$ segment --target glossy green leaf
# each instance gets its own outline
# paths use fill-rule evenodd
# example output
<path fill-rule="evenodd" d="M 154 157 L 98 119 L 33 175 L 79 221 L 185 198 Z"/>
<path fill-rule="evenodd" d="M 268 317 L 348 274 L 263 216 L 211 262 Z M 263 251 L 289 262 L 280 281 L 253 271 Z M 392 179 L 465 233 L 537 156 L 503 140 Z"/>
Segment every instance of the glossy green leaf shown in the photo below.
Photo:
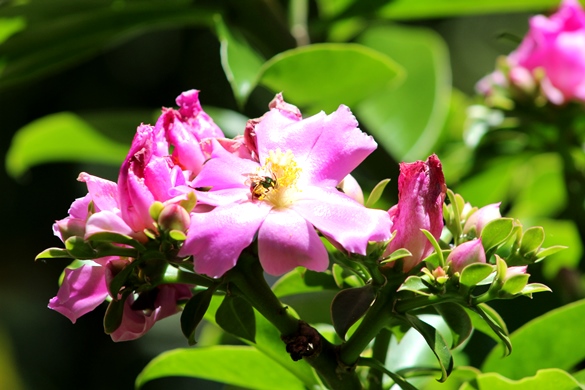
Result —
<path fill-rule="evenodd" d="M 341 103 L 351 107 L 370 95 L 385 89 L 389 89 L 396 81 L 401 72 L 400 66 L 384 54 L 364 46 L 356 44 L 323 43 L 306 46 L 286 51 L 277 55 L 263 65 L 259 83 L 276 92 L 282 92 L 285 100 L 296 105 L 308 107 L 309 111 L 316 112 L 322 110 L 328 113 L 337 109 Z"/>
<path fill-rule="evenodd" d="M 367 98 L 357 106 L 355 110 L 360 120 L 385 150 L 391 154 L 397 161 L 412 161 L 418 159 L 425 159 L 432 151 L 441 134 L 449 107 L 451 84 L 450 65 L 446 46 L 439 35 L 430 30 L 419 28 L 391 26 L 368 28 L 357 41 L 392 58 L 406 70 L 406 78 L 396 89 L 383 91 L 377 94 L 368 94 Z"/>
<path fill-rule="evenodd" d="M 535 374 L 539 369 L 553 367 L 568 370 L 572 369 L 577 364 L 585 359 L 585 343 L 580 342 L 576 335 L 581 335 L 583 326 L 583 318 L 585 318 L 585 300 L 581 300 L 551 311 L 527 323 L 513 333 L 510 338 L 514 346 L 514 353 L 505 359 L 501 359 L 501 352 L 500 348 L 494 348 L 487 357 L 482 367 L 482 372 L 497 372 L 511 379 L 519 379 Z"/>
<path fill-rule="evenodd" d="M 15 16 L 17 17 L 5 18 L 0 17 L 0 44 L 1 44 L 12 35 L 26 28 L 26 23 L 24 18 L 20 16 Z"/>
<path fill-rule="evenodd" d="M 364 206 L 371 209 L 374 205 L 381 197 L 385 188 L 390 181 L 390 179 L 385 179 L 376 184 L 376 185 L 372 190 Z"/>
<path fill-rule="evenodd" d="M 505 243 L 508 238 L 514 229 L 514 220 L 510 218 L 501 218 L 490 221 L 484 228 L 481 233 L 482 244 L 487 255 L 491 253 L 500 246 Z"/>
<path fill-rule="evenodd" d="M 186 304 L 181 315 L 181 329 L 183 333 L 187 338 L 190 346 L 196 344 L 195 336 L 195 332 L 199 324 L 204 317 L 213 296 L 214 291 L 213 287 L 208 289 L 196 292 L 190 300 Z"/>
<path fill-rule="evenodd" d="M 116 142 L 106 137 L 76 114 L 68 112 L 63 112 L 44 117 L 28 124 L 16 133 L 6 157 L 6 169 L 11 176 L 18 177 L 25 173 L 32 166 L 43 163 L 59 161 L 66 162 L 93 162 L 119 164 L 125 157 L 128 151 L 128 145 Z"/>
<path fill-rule="evenodd" d="M 396 291 L 409 291 L 413 292 L 417 294 L 430 296 L 429 287 L 424 283 L 422 278 L 418 276 L 412 275 L 407 278 L 404 282 Z"/>
<path fill-rule="evenodd" d="M 339 336 L 344 339 L 347 332 L 353 324 L 357 322 L 369 309 L 376 296 L 374 289 L 372 285 L 367 285 L 362 287 L 345 289 L 336 294 L 331 304 L 331 317 L 334 328 Z"/>
<path fill-rule="evenodd" d="M 546 11 L 558 6 L 558 1 L 552 0 L 480 0 L 473 1 L 459 0 L 453 0 L 441 2 L 430 0 L 420 0 L 415 2 L 406 0 L 394 0 L 388 4 L 379 11 L 380 16 L 391 19 L 411 19 L 447 17 L 487 13 L 506 12 L 527 12 Z"/>
<path fill-rule="evenodd" d="M 110 334 L 117 330 L 121 324 L 123 318 L 123 314 L 126 300 L 132 291 L 125 291 L 119 299 L 113 299 L 110 301 L 105 313 L 103 322 L 105 334 Z"/>
<path fill-rule="evenodd" d="M 326 272 L 316 272 L 304 269 L 299 267 L 282 276 L 273 284 L 272 289 L 275 295 L 280 298 L 287 296 L 306 293 L 322 291 L 327 289 L 334 290 L 338 290 L 332 275 Z"/>
<path fill-rule="evenodd" d="M 212 11 L 201 6 L 195 7 L 183 0 L 164 0 L 123 2 L 113 3 L 107 0 L 91 0 L 79 2 L 74 0 L 55 0 L 47 3 L 37 2 L 22 2 L 16 6 L 3 8 L 0 12 L 0 17 L 22 17 L 26 27 L 6 40 L 0 48 L 0 63 L 5 64 L 0 70 L 0 89 L 7 88 L 21 82 L 40 77 L 64 69 L 98 54 L 112 45 L 139 33 L 158 28 L 200 25 L 211 25 Z"/>
<path fill-rule="evenodd" d="M 493 265 L 482 263 L 472 263 L 467 266 L 462 270 L 460 278 L 460 283 L 465 286 L 470 287 L 477 285 L 489 276 L 495 269 Z"/>
<path fill-rule="evenodd" d="M 242 341 L 252 346 L 289 371 L 303 382 L 307 388 L 315 388 L 321 383 L 311 366 L 304 360 L 294 362 L 286 351 L 285 346 L 277 329 L 267 320 L 256 311 L 254 310 L 256 327 L 256 333 L 255 344 L 245 339 Z M 205 315 L 205 319 L 211 323 L 215 323 L 215 314 L 221 303 L 222 297 L 218 296 L 214 296 Z"/>
<path fill-rule="evenodd" d="M 526 377 L 517 381 L 509 379 L 497 373 L 484 373 L 477 376 L 476 380 L 480 390 L 548 390 L 552 389 L 557 390 L 573 390 L 582 388 L 579 382 L 567 372 L 556 368 L 546 368 L 538 371 L 534 376 Z"/>
<path fill-rule="evenodd" d="M 138 376 L 136 380 L 136 387 L 140 388 L 149 381 L 159 378 L 171 376 L 178 376 L 205 379 L 240 387 L 247 388 L 271 390 L 275 389 L 292 390 L 300 390 L 305 389 L 303 382 L 290 372 L 269 357 L 252 347 L 244 346 L 211 346 L 191 349 L 178 349 L 163 353 L 149 363 Z"/>
<path fill-rule="evenodd" d="M 531 283 L 529 284 L 528 284 L 522 289 L 521 294 L 526 296 L 531 297 L 532 294 L 538 292 L 552 292 L 552 290 L 547 286 L 543 284 L 539 283 Z"/>
<path fill-rule="evenodd" d="M 48 248 L 40 253 L 36 256 L 35 260 L 43 259 L 60 258 L 74 258 L 66 249 L 60 248 Z"/>
<path fill-rule="evenodd" d="M 389 263 L 400 259 L 406 257 L 410 256 L 413 254 L 411 252 L 404 248 L 400 248 L 393 252 L 386 258 L 382 261 L 379 263 L 384 264 Z"/>
<path fill-rule="evenodd" d="M 530 275 L 528 274 L 523 274 L 519 275 L 514 275 L 506 280 L 500 292 L 510 295 L 514 295 L 521 292 L 526 286 L 528 282 Z"/>
<path fill-rule="evenodd" d="M 214 18 L 217 34 L 220 41 L 220 53 L 222 66 L 233 91 L 236 100 L 242 110 L 249 95 L 256 85 L 260 70 L 265 60 L 249 46 L 242 34 L 233 27 L 226 24 L 218 14 Z"/>
<path fill-rule="evenodd" d="M 227 332 L 244 339 L 255 343 L 255 338 L 256 330 L 254 310 L 252 306 L 247 301 L 240 297 L 236 296 L 227 295 L 217 310 L 215 318 L 218 325 Z"/>
<path fill-rule="evenodd" d="M 451 330 L 452 336 L 452 348 L 455 348 L 460 345 L 469 338 L 473 329 L 471 319 L 463 307 L 455 303 L 444 303 L 433 306 L 443 318 Z"/>
<path fill-rule="evenodd" d="M 542 245 L 544 241 L 545 237 L 544 229 L 541 227 L 531 227 L 523 233 L 519 250 L 521 255 L 526 256 L 530 256 L 535 254 L 539 250 Z"/>
<path fill-rule="evenodd" d="M 75 258 L 82 259 L 92 259 L 96 258 L 96 253 L 94 249 L 81 237 L 77 236 L 72 236 L 67 239 L 64 243 L 67 251 Z"/>
<path fill-rule="evenodd" d="M 435 355 L 440 366 L 441 370 L 441 376 L 438 380 L 442 382 L 446 380 L 453 367 L 453 358 L 449 349 L 442 335 L 432 326 L 421 320 L 417 317 L 406 313 L 406 318 L 413 328 L 417 330 L 423 337 Z"/>
<path fill-rule="evenodd" d="M 113 232 L 100 232 L 93 234 L 89 237 L 89 241 L 98 242 L 109 242 L 121 244 L 128 245 L 141 251 L 145 251 L 147 249 L 141 243 L 129 236 Z"/>
<path fill-rule="evenodd" d="M 489 306 L 485 304 L 481 304 L 475 307 L 471 307 L 470 309 L 479 315 L 492 331 L 487 334 L 491 334 L 492 332 L 496 335 L 504 348 L 503 352 L 503 356 L 507 356 L 511 354 L 512 350 L 512 343 L 508 335 L 508 331 L 505 323 L 499 314 Z M 472 321 L 475 327 L 481 330 L 485 333 L 485 328 L 476 325 L 476 321 Z"/>

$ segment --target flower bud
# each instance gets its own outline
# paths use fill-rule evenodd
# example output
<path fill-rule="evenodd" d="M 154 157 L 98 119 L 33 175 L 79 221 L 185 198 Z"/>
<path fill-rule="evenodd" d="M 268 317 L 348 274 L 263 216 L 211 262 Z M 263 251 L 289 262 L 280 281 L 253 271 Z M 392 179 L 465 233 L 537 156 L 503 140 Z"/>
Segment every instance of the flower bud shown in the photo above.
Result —
<path fill-rule="evenodd" d="M 353 176 L 349 174 L 341 181 L 337 187 L 339 189 L 351 198 L 359 203 L 363 205 L 364 203 L 364 198 L 362 190 L 358 182 Z"/>
<path fill-rule="evenodd" d="M 188 212 L 181 206 L 177 204 L 167 204 L 161 212 L 158 219 L 158 226 L 164 230 L 176 230 L 184 232 L 187 230 L 190 224 L 190 217 Z"/>
<path fill-rule="evenodd" d="M 486 263 L 486 259 L 485 252 L 480 239 L 474 239 L 464 243 L 454 248 L 445 261 L 449 264 L 451 273 L 460 272 L 468 265 L 474 263 Z"/>
<path fill-rule="evenodd" d="M 491 221 L 502 217 L 499 209 L 500 203 L 495 203 L 483 207 L 479 209 L 468 217 L 463 229 L 463 233 L 467 234 L 474 230 L 477 237 L 479 237 L 484 227 Z"/>

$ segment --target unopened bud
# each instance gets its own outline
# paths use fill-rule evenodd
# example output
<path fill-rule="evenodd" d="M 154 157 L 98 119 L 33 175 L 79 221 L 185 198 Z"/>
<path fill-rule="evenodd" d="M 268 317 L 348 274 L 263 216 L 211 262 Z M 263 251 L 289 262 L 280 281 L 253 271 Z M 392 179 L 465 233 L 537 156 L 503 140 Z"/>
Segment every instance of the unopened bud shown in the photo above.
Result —
<path fill-rule="evenodd" d="M 181 206 L 177 204 L 167 204 L 161 212 L 158 218 L 158 226 L 164 230 L 176 230 L 184 232 L 187 230 L 190 224 L 190 217 L 188 212 Z"/>
<path fill-rule="evenodd" d="M 495 203 L 483 207 L 479 209 L 471 215 L 470 215 L 465 224 L 463 229 L 463 233 L 467 234 L 473 230 L 475 230 L 476 237 L 480 236 L 481 232 L 486 225 L 493 220 L 501 218 L 500 210 L 499 209 L 500 203 Z"/>
<path fill-rule="evenodd" d="M 485 252 L 480 239 L 474 239 L 464 243 L 454 248 L 445 261 L 449 266 L 450 271 L 459 273 L 468 265 L 474 263 L 486 263 L 486 259 Z"/>

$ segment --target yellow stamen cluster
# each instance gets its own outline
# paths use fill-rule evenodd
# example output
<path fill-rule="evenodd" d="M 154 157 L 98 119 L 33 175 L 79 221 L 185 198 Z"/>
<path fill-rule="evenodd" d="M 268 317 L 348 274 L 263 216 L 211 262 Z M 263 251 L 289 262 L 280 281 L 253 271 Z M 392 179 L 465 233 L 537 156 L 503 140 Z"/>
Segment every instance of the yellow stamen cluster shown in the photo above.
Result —
<path fill-rule="evenodd" d="M 294 195 L 299 191 L 296 186 L 296 182 L 302 169 L 297 166 L 293 153 L 289 150 L 284 153 L 279 149 L 274 150 L 276 151 L 271 150 L 263 166 L 258 169 L 257 173 L 250 176 L 249 180 L 250 188 L 253 198 L 256 199 L 270 202 L 276 208 L 281 208 L 286 207 L 294 201 Z"/>

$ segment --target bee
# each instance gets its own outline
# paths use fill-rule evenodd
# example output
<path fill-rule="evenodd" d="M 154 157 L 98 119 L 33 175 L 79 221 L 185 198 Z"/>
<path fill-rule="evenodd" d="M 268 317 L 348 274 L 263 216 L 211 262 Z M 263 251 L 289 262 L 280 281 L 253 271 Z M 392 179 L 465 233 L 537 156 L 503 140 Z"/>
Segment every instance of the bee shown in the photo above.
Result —
<path fill-rule="evenodd" d="M 277 183 L 275 175 L 269 176 L 262 176 L 254 174 L 250 174 L 246 183 L 250 185 L 250 190 L 254 199 L 261 199 L 265 196 L 268 191 L 277 186 Z"/>

